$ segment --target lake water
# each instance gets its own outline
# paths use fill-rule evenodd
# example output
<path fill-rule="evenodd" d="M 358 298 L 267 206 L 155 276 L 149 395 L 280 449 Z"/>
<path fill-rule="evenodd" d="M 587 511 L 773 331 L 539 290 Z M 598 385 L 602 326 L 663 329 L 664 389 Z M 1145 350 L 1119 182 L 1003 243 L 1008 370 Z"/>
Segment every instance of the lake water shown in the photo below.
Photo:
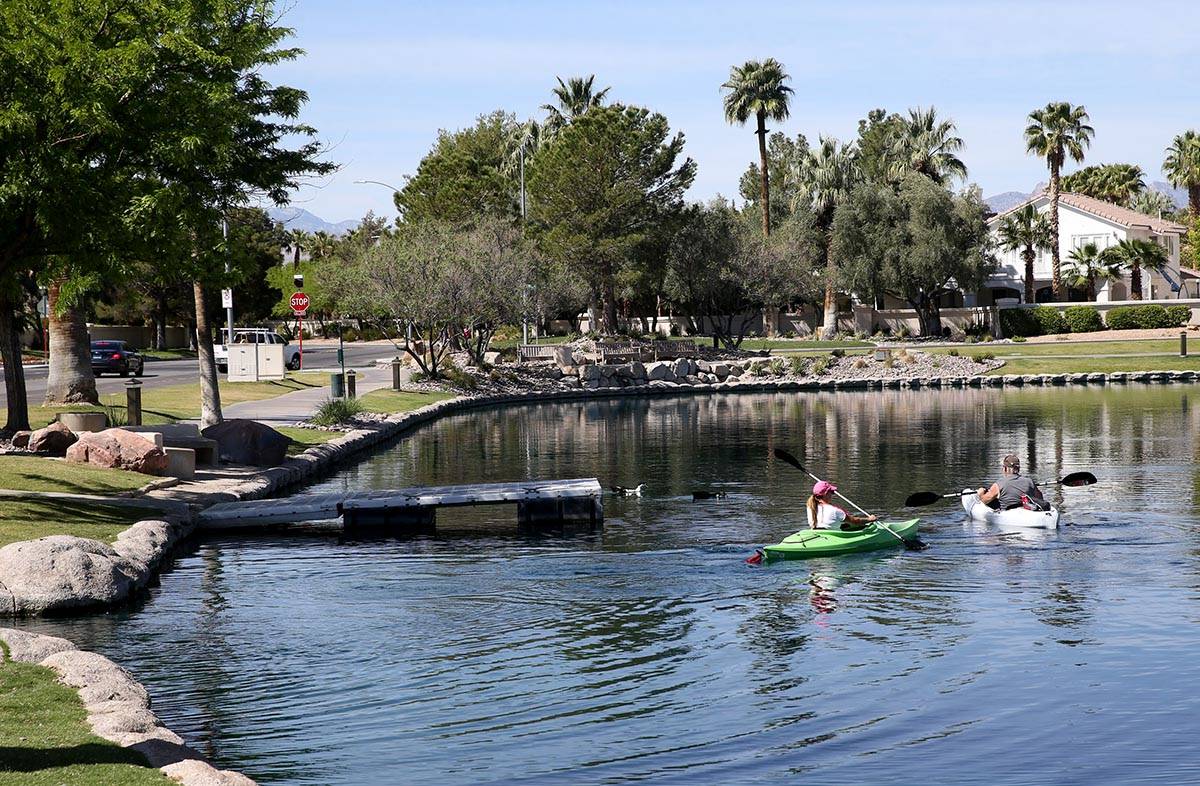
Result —
<path fill-rule="evenodd" d="M 529 540 L 506 532 L 400 539 L 291 534 L 207 539 L 182 558 L 138 607 L 89 619 L 25 622 L 117 659 L 147 685 L 165 722 L 223 766 L 242 770 L 265 784 L 732 784 L 736 783 L 997 784 L 1200 783 L 1200 470 L 1200 387 L 1097 388 L 702 396 L 529 406 L 449 417 L 315 486 L 325 489 L 591 476 L 607 484 L 648 484 L 643 499 L 606 499 L 606 524 L 598 534 Z M 1007 532 L 967 521 L 954 502 L 921 510 L 926 552 L 893 551 L 755 568 L 743 563 L 755 545 L 776 541 L 797 527 L 810 481 L 768 455 L 775 446 L 789 449 L 865 508 L 894 512 L 910 492 L 976 486 L 995 476 L 1002 454 L 1015 451 L 1039 480 L 1088 469 L 1101 479 L 1095 487 L 1047 492 L 1064 512 L 1059 532 Z M 445 531 L 513 521 L 512 509 L 438 514 Z M 724 500 L 693 504 L 696 489 L 728 491 Z"/>

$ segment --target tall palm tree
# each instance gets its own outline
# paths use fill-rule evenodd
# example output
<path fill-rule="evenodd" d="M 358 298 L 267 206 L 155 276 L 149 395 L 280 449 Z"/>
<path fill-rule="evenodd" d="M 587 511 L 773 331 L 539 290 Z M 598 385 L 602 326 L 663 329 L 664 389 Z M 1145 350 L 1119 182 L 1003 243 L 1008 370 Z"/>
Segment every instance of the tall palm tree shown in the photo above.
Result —
<path fill-rule="evenodd" d="M 822 340 L 835 338 L 837 331 L 836 282 L 837 278 L 835 264 L 831 254 L 833 220 L 837 207 L 846 201 L 855 185 L 861 180 L 856 146 L 852 143 L 843 145 L 833 138 L 821 137 L 818 145 L 808 150 L 799 165 L 796 175 L 799 186 L 798 193 L 808 196 L 816 222 L 825 235 L 826 281 Z"/>
<path fill-rule="evenodd" d="M 547 117 L 543 125 L 545 131 L 550 138 L 576 118 L 592 108 L 602 105 L 610 87 L 606 87 L 598 91 L 594 91 L 595 74 L 584 77 L 571 77 L 566 82 L 560 77 L 556 77 L 559 86 L 551 90 L 557 100 L 557 104 L 545 104 L 541 108 L 547 112 Z"/>
<path fill-rule="evenodd" d="M 1128 206 L 1134 211 L 1150 216 L 1161 218 L 1176 212 L 1176 205 L 1170 197 L 1162 192 L 1153 190 L 1146 190 L 1136 195 L 1130 202 Z"/>
<path fill-rule="evenodd" d="M 1163 169 L 1171 183 L 1177 187 L 1186 188 L 1188 193 L 1189 211 L 1193 217 L 1200 217 L 1200 133 L 1194 130 L 1189 130 L 1175 137 L 1171 146 L 1167 149 Z"/>
<path fill-rule="evenodd" d="M 1080 247 L 1073 249 L 1069 255 L 1065 271 L 1071 286 L 1086 289 L 1088 301 L 1095 301 L 1097 283 L 1117 281 L 1121 278 L 1121 264 L 1110 256 L 1106 257 L 1095 243 L 1087 243 Z"/>
<path fill-rule="evenodd" d="M 777 121 L 786 120 L 790 111 L 790 97 L 794 91 L 783 83 L 790 79 L 779 62 L 772 58 L 762 61 L 748 61 L 742 65 L 732 67 L 728 81 L 722 85 L 722 89 L 728 91 L 724 99 L 724 109 L 727 122 L 744 125 L 751 116 L 755 116 L 760 156 L 760 186 L 763 234 L 770 235 L 769 184 L 766 122 L 768 118 Z"/>
<path fill-rule="evenodd" d="M 48 308 L 49 362 L 45 403 L 98 403 L 99 399 L 91 363 L 89 334 L 83 310 L 78 305 L 79 291 L 72 292 L 80 282 L 74 282 L 64 277 L 57 277 L 49 282 L 47 289 Z"/>
<path fill-rule="evenodd" d="M 1009 214 L 1002 220 L 999 230 L 1001 248 L 1007 251 L 1019 251 L 1024 262 L 1024 281 L 1025 303 L 1035 302 L 1034 273 L 1034 263 L 1038 250 L 1049 250 L 1052 246 L 1051 229 L 1045 215 L 1039 213 L 1032 204 L 1028 204 Z"/>
<path fill-rule="evenodd" d="M 931 107 L 927 110 L 910 108 L 907 118 L 902 118 L 890 151 L 889 178 L 900 179 L 908 172 L 920 173 L 942 186 L 955 178 L 967 178 L 967 168 L 957 155 L 964 147 L 964 141 L 955 134 L 956 129 L 952 120 L 938 120 L 935 108 Z"/>
<path fill-rule="evenodd" d="M 1082 194 L 1128 207 L 1132 199 L 1146 191 L 1145 174 L 1138 165 L 1118 163 L 1092 166 L 1086 167 L 1062 178 L 1061 187 L 1064 191 Z"/>
<path fill-rule="evenodd" d="M 1101 252 L 1101 257 L 1108 262 L 1130 267 L 1130 300 L 1142 300 L 1142 270 L 1161 270 L 1168 264 L 1168 256 L 1165 247 L 1147 240 L 1127 238 Z"/>
<path fill-rule="evenodd" d="M 1081 162 L 1094 134 L 1094 129 L 1086 123 L 1090 118 L 1083 106 L 1074 106 L 1068 102 L 1049 102 L 1045 108 L 1032 111 L 1028 117 L 1029 124 L 1025 130 L 1024 137 L 1028 152 L 1045 158 L 1050 171 L 1050 219 L 1052 239 L 1052 287 L 1055 301 L 1063 301 L 1065 294 L 1061 277 L 1059 239 L 1059 218 L 1058 209 L 1061 169 L 1068 155 L 1074 162 Z"/>
<path fill-rule="evenodd" d="M 286 231 L 284 235 L 287 243 L 291 246 L 293 255 L 293 266 L 298 267 L 300 263 L 302 251 L 309 247 L 311 236 L 308 232 L 300 228 L 296 228 L 291 230 Z"/>

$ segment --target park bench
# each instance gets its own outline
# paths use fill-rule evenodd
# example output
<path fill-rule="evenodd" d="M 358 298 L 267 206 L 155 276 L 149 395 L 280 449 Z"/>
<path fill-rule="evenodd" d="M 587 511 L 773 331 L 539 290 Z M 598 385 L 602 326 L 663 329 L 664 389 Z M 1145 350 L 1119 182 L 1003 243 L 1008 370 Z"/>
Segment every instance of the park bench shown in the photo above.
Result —
<path fill-rule="evenodd" d="M 597 343 L 596 348 L 597 361 L 602 364 L 608 364 L 612 361 L 631 360 L 637 360 L 641 358 L 644 346 L 633 342 L 612 342 L 610 343 Z"/>
<path fill-rule="evenodd" d="M 188 448 L 193 450 L 195 455 L 194 461 L 196 465 L 214 467 L 219 465 L 219 446 L 216 441 L 202 436 L 197 425 L 188 423 L 173 423 L 148 426 L 124 426 L 125 429 L 133 432 L 151 434 L 155 432 L 161 434 L 163 448 Z"/>
<path fill-rule="evenodd" d="M 555 351 L 559 345 L 548 344 L 544 345 L 519 345 L 518 350 L 518 362 L 523 362 L 537 360 L 553 360 L 555 357 Z"/>
<path fill-rule="evenodd" d="M 676 341 L 665 340 L 661 341 L 653 341 L 651 347 L 655 359 L 670 359 L 695 356 L 699 352 L 693 339 L 684 339 Z"/>

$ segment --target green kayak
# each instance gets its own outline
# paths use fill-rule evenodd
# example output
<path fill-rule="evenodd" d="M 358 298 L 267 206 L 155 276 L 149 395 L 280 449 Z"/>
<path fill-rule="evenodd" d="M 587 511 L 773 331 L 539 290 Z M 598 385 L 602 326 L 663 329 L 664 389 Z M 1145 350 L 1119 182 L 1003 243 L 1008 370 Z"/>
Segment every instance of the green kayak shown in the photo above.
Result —
<path fill-rule="evenodd" d="M 902 539 L 910 539 L 916 536 L 919 518 L 905 521 L 882 522 L 878 524 L 870 524 L 862 530 L 854 531 L 808 529 L 797 532 L 787 537 L 780 543 L 762 548 L 765 561 L 789 560 L 832 556 L 902 546 Z"/>

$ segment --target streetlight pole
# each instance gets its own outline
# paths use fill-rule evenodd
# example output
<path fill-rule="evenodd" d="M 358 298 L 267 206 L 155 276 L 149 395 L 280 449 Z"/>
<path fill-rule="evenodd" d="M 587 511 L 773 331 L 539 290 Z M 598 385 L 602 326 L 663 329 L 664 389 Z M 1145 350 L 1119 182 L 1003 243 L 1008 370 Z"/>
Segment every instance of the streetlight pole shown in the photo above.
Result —
<path fill-rule="evenodd" d="M 222 220 L 222 229 L 224 245 L 224 258 L 225 256 L 224 268 L 227 278 L 231 270 L 228 245 L 228 226 L 227 217 L 223 211 Z M 234 340 L 233 331 L 234 317 L 233 312 L 232 300 L 230 300 L 226 309 L 227 330 L 226 345 L 226 351 L 228 353 Z M 227 363 L 231 359 L 227 353 Z"/>

